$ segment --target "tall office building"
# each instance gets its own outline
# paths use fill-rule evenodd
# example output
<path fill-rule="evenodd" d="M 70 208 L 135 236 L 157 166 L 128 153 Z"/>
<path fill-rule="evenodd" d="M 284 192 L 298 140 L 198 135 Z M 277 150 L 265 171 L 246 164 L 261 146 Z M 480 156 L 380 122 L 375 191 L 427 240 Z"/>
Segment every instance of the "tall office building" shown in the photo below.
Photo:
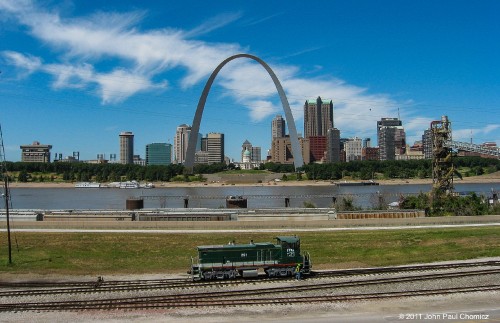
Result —
<path fill-rule="evenodd" d="M 133 164 L 134 162 L 134 136 L 132 132 L 121 132 L 119 136 L 120 140 L 120 163 L 123 164 Z"/>
<path fill-rule="evenodd" d="M 251 162 L 255 163 L 259 163 L 262 161 L 261 156 L 261 147 L 253 146 L 252 145 L 251 154 Z"/>
<path fill-rule="evenodd" d="M 340 132 L 341 131 L 336 128 L 332 128 L 327 131 L 327 162 L 340 162 L 340 149 L 341 151 L 340 144 Z"/>
<path fill-rule="evenodd" d="M 432 148 L 433 150 L 432 144 L 433 146 L 432 139 L 432 130 L 430 129 L 426 129 L 428 130 L 425 130 L 423 135 L 422 136 L 422 141 L 424 157 L 426 159 L 432 159 L 433 157 L 433 153 Z"/>
<path fill-rule="evenodd" d="M 329 129 L 334 127 L 333 118 L 333 100 L 327 100 L 323 101 L 320 96 L 316 99 L 308 100 L 307 99 L 304 105 L 304 134 L 305 138 L 312 136 L 326 136 Z"/>
<path fill-rule="evenodd" d="M 191 131 L 191 127 L 185 124 L 182 124 L 177 127 L 175 136 L 174 141 L 174 158 L 176 164 L 180 164 L 184 163 L 186 156 L 187 149 L 189 138 Z"/>
<path fill-rule="evenodd" d="M 172 154 L 172 145 L 168 143 L 153 143 L 146 145 L 146 165 L 167 165 L 171 164 L 172 160 L 171 156 Z"/>
<path fill-rule="evenodd" d="M 404 154 L 406 146 L 406 137 L 404 129 L 402 126 L 402 121 L 397 118 L 383 118 L 379 121 L 377 121 L 377 135 L 379 150 L 379 156 L 380 160 L 395 160 L 396 154 Z"/>
<path fill-rule="evenodd" d="M 219 163 L 224 162 L 224 134 L 220 133 L 208 133 L 206 139 L 207 137 L 208 164 Z"/>
<path fill-rule="evenodd" d="M 281 115 L 276 115 L 274 119 L 272 121 L 272 139 L 285 137 L 286 131 L 286 125 L 285 121 Z"/>
<path fill-rule="evenodd" d="M 274 138 L 272 142 L 271 155 L 271 162 L 283 164 L 293 164 L 294 160 L 292 153 L 291 141 L 288 135 L 281 138 Z M 303 159 L 304 164 L 308 164 L 310 161 L 310 152 L 309 139 L 299 138 L 299 142 Z"/>
<path fill-rule="evenodd" d="M 37 140 L 30 145 L 24 145 L 20 146 L 21 152 L 21 162 L 36 162 L 49 163 L 51 160 L 51 151 L 52 145 L 47 145 L 41 144 Z"/>

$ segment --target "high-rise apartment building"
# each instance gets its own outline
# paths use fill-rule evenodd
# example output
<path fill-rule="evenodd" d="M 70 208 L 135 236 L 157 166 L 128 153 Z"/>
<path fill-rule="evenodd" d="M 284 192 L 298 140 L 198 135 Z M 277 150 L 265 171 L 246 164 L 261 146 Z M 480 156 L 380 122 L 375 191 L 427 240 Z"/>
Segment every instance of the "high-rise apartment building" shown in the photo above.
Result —
<path fill-rule="evenodd" d="M 177 127 L 175 136 L 174 141 L 174 159 L 176 164 L 180 164 L 184 163 L 186 156 L 187 149 L 189 138 L 191 131 L 191 127 L 185 124 L 182 124 Z"/>
<path fill-rule="evenodd" d="M 383 118 L 379 121 L 377 121 L 377 136 L 379 148 L 379 160 L 395 160 L 396 153 L 397 155 L 405 153 L 406 141 L 406 137 L 404 129 L 402 126 L 402 121 L 397 118 Z"/>
<path fill-rule="evenodd" d="M 47 145 L 41 144 L 37 140 L 30 145 L 20 145 L 21 153 L 21 162 L 38 162 L 47 163 L 51 161 L 51 154 L 50 150 L 52 149 L 52 145 Z"/>
<path fill-rule="evenodd" d="M 316 99 L 308 100 L 307 99 L 304 105 L 304 134 L 305 138 L 312 136 L 327 136 L 327 130 L 334 127 L 333 118 L 333 100 L 322 100 L 320 96 Z"/>
<path fill-rule="evenodd" d="M 134 136 L 132 132 L 121 132 L 119 136 L 120 142 L 120 163 L 123 164 L 133 164 L 134 162 Z"/>
<path fill-rule="evenodd" d="M 168 143 L 153 143 L 146 145 L 146 165 L 167 165 L 171 164 L 172 160 L 172 145 Z"/>
<path fill-rule="evenodd" d="M 281 115 L 277 115 L 272 121 L 272 139 L 285 137 L 286 131 L 286 125 L 285 120 Z"/>

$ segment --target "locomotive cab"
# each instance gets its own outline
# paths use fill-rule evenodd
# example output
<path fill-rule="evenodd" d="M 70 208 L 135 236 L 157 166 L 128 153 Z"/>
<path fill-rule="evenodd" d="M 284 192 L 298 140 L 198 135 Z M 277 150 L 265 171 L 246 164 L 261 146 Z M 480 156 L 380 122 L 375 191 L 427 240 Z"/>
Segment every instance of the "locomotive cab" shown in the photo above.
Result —
<path fill-rule="evenodd" d="M 282 260 L 284 263 L 288 263 L 301 264 L 301 271 L 306 274 L 310 273 L 311 263 L 309 253 L 305 252 L 301 255 L 300 244 L 300 239 L 295 236 L 276 236 L 277 244 L 281 246 Z"/>

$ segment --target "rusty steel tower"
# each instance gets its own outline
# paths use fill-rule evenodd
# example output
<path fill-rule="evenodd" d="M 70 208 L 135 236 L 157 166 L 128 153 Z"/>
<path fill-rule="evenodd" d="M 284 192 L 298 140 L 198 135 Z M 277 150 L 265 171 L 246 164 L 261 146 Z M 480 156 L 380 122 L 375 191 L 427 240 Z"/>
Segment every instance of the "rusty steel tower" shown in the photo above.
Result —
<path fill-rule="evenodd" d="M 455 170 L 452 161 L 452 152 L 450 146 L 452 139 L 451 121 L 449 121 L 447 116 L 442 116 L 441 120 L 437 121 L 432 121 L 430 127 L 432 139 L 432 168 L 433 190 L 432 188 L 433 198 L 444 194 L 450 194 L 453 190 L 453 177 Z"/>

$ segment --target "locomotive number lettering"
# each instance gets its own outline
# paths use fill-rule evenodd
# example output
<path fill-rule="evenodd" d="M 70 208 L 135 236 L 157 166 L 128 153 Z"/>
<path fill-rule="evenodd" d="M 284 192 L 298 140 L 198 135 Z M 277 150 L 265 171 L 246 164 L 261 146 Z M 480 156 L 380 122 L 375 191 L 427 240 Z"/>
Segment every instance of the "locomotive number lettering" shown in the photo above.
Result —
<path fill-rule="evenodd" d="M 287 257 L 294 257 L 295 255 L 295 250 L 290 248 L 288 248 L 287 251 Z"/>
<path fill-rule="evenodd" d="M 247 253 L 241 253 L 241 256 L 242 258 L 247 257 Z"/>

